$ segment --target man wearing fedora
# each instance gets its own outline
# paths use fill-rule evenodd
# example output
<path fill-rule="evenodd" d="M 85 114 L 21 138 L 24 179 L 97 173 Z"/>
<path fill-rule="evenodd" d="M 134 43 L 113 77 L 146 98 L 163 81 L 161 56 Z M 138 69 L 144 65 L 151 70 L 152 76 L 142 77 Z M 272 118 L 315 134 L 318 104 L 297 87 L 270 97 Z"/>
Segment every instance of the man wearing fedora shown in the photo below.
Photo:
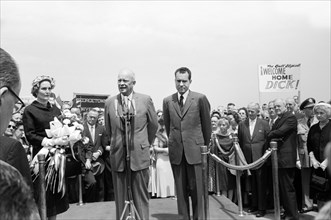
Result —
<path fill-rule="evenodd" d="M 309 156 L 307 148 L 307 138 L 310 127 L 318 122 L 317 118 L 314 116 L 313 109 L 316 102 L 314 98 L 308 98 L 302 102 L 300 106 L 300 110 L 304 113 L 304 117 L 298 120 L 298 155 L 299 157 L 297 163 L 297 167 L 300 167 L 301 178 L 302 190 L 302 208 L 299 212 L 304 213 L 311 211 L 313 208 L 313 201 L 309 197 L 310 179 L 311 173 Z"/>

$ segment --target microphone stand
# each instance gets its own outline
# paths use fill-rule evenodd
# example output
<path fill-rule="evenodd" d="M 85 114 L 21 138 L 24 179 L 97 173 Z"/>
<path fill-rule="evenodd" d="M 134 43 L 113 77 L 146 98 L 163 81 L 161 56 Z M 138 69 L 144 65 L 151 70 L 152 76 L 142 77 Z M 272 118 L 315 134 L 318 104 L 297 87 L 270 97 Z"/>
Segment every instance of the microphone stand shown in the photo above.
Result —
<path fill-rule="evenodd" d="M 125 147 L 126 153 L 126 176 L 127 190 L 127 194 L 128 200 L 125 201 L 125 205 L 121 215 L 120 220 L 123 220 L 127 209 L 129 210 L 128 217 L 127 215 L 126 220 L 133 220 L 137 219 L 135 218 L 136 216 L 138 220 L 142 220 L 141 219 L 135 206 L 133 202 L 132 187 L 131 189 L 132 184 L 132 180 L 130 164 L 130 155 L 131 157 L 130 148 L 130 144 L 131 142 L 129 138 L 130 136 L 129 128 L 131 127 L 131 123 L 134 119 L 136 112 L 134 100 L 132 100 L 132 107 L 134 111 L 133 113 L 128 110 L 124 111 L 122 116 L 120 116 L 124 123 L 125 127 L 125 139 L 126 149 Z M 117 100 L 115 100 L 115 106 L 117 112 Z"/>

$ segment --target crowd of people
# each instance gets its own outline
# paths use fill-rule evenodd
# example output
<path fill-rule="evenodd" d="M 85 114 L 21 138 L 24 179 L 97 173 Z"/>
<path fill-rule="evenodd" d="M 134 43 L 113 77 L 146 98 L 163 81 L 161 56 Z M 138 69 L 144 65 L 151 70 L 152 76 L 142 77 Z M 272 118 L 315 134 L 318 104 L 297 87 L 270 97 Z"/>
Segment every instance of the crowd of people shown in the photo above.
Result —
<path fill-rule="evenodd" d="M 272 100 L 268 103 L 262 104 L 251 102 L 244 107 L 239 108 L 232 102 L 211 111 L 209 101 L 205 95 L 189 90 L 192 74 L 188 68 L 182 67 L 175 71 L 175 84 L 177 91 L 164 99 L 162 109 L 156 111 L 151 96 L 138 93 L 133 90 L 136 81 L 134 71 L 123 69 L 118 75 L 118 84 L 119 94 L 108 99 L 104 108 L 92 108 L 82 113 L 80 108 L 65 104 L 61 106 L 54 102 L 52 90 L 55 86 L 55 80 L 49 76 L 38 76 L 32 83 L 31 93 L 36 99 L 31 103 L 23 103 L 18 95 L 20 90 L 20 77 L 16 64 L 9 54 L 1 49 L 0 93 L 1 97 L 1 137 L 0 160 L 13 166 L 15 171 L 3 170 L 5 176 L 10 172 L 17 177 L 17 168 L 24 182 L 17 185 L 23 191 L 30 189 L 31 194 L 23 199 L 39 205 L 40 191 L 39 176 L 31 176 L 30 170 L 37 155 L 43 153 L 48 155 L 50 150 L 60 143 L 68 144 L 68 139 L 55 140 L 46 133 L 55 117 L 72 119 L 82 125 L 81 135 L 89 140 L 75 152 L 66 150 L 69 175 L 65 176 L 67 188 L 64 194 L 47 189 L 46 193 L 47 215 L 48 219 L 56 219 L 57 215 L 68 210 L 70 202 L 78 202 L 78 173 L 83 175 L 83 202 L 115 201 L 117 220 L 122 214 L 129 215 L 125 207 L 125 201 L 132 200 L 140 219 L 149 219 L 149 199 L 156 197 L 163 198 L 172 197 L 177 201 L 178 213 L 183 219 L 190 219 L 190 196 L 194 219 L 204 219 L 203 183 L 200 146 L 207 145 L 213 153 L 227 163 L 234 163 L 234 141 L 238 140 L 244 163 L 249 164 L 258 161 L 270 147 L 270 140 L 277 140 L 279 188 L 282 210 L 281 218 L 299 219 L 299 214 L 314 210 L 320 210 L 331 197 L 329 165 L 327 150 L 331 148 L 331 107 L 330 102 L 317 101 L 311 97 L 299 103 L 299 97 Z M 258 167 L 241 173 L 241 181 L 242 194 L 247 211 L 261 218 L 273 205 L 273 197 L 271 164 L 270 159 Z M 236 184 L 236 172 L 216 162 L 208 156 L 208 190 L 210 194 L 222 195 L 237 203 Z M 14 216 L 37 216 L 36 206 L 30 205 L 30 211 L 18 210 Z M 78 160 L 78 166 L 68 166 Z"/>

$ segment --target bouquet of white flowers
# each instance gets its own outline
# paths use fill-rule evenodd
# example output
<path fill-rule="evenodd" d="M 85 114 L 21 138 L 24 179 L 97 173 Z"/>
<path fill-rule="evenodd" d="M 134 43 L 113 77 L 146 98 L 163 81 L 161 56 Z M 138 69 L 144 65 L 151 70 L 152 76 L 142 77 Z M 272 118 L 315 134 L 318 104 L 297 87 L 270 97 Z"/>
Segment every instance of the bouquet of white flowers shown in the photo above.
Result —
<path fill-rule="evenodd" d="M 75 160 L 77 161 L 79 160 L 75 157 L 74 146 L 86 146 L 90 140 L 86 137 L 82 137 L 82 132 L 84 128 L 82 124 L 77 121 L 72 115 L 65 115 L 65 114 L 61 116 L 60 120 L 54 116 L 54 120 L 50 122 L 50 129 L 45 130 L 48 137 L 52 143 L 48 145 L 53 147 L 43 147 L 34 158 L 31 163 L 31 168 L 36 178 L 39 173 L 39 168 L 37 158 L 38 154 L 45 154 L 47 159 L 46 160 L 46 173 L 45 177 L 46 185 L 46 189 L 50 190 L 54 193 L 62 193 L 62 197 L 64 196 L 66 188 L 65 180 L 66 162 L 66 150 L 70 152 Z"/>

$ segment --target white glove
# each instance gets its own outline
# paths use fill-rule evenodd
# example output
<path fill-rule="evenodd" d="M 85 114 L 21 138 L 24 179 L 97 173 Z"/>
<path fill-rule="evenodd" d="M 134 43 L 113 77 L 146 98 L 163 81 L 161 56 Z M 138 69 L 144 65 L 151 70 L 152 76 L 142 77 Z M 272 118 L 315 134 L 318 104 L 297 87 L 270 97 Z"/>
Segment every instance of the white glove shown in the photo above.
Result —
<path fill-rule="evenodd" d="M 316 160 L 315 156 L 314 156 L 313 152 L 310 152 L 309 155 L 312 165 L 314 168 L 314 169 L 318 169 L 316 168 L 320 167 L 320 162 Z"/>
<path fill-rule="evenodd" d="M 67 136 L 63 136 L 65 137 L 62 137 L 54 139 L 54 145 L 58 145 L 63 146 L 64 145 L 68 145 L 69 141 L 69 138 Z"/>
<path fill-rule="evenodd" d="M 50 147 L 54 146 L 54 144 L 53 139 L 52 139 L 45 137 L 42 141 L 41 145 L 44 147 Z"/>
<path fill-rule="evenodd" d="M 320 162 L 320 166 L 323 170 L 324 171 L 327 167 L 328 163 L 328 159 L 325 159 L 321 164 Z"/>
<path fill-rule="evenodd" d="M 297 160 L 296 163 L 296 167 L 299 169 L 301 169 L 301 164 L 300 160 Z"/>

